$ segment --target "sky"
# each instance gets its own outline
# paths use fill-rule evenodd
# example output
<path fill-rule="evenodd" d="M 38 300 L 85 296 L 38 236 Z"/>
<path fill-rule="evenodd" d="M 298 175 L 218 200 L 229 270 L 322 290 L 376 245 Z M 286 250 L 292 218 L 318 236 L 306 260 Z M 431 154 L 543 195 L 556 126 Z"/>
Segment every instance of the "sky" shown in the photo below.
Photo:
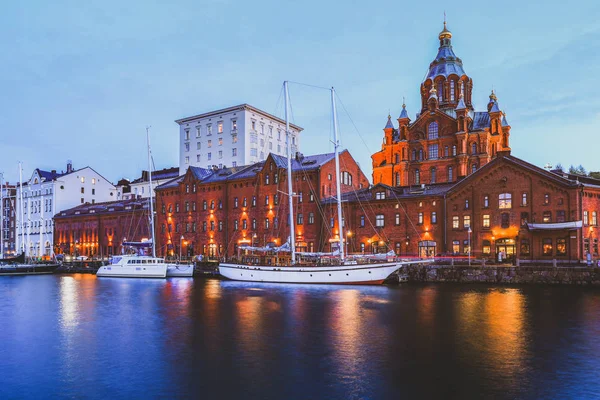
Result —
<path fill-rule="evenodd" d="M 380 149 L 388 113 L 396 120 L 404 98 L 412 120 L 420 107 L 419 87 L 437 51 L 445 10 L 454 50 L 474 83 L 473 100 L 476 110 L 484 110 L 492 87 L 511 126 L 511 153 L 536 165 L 583 165 L 587 170 L 600 171 L 600 95 L 600 8 L 595 1 L 547 1 L 445 2 L 441 1 L 409 2 L 251 1 L 204 0 L 186 1 L 26 1 L 5 2 L 0 17 L 0 169 L 7 181 L 18 181 L 18 162 L 22 161 L 25 180 L 35 168 L 64 170 L 69 159 L 77 169 L 89 165 L 114 184 L 122 178 L 136 179 L 147 166 L 145 128 L 149 125 L 153 156 L 157 168 L 178 166 L 179 131 L 176 119 L 247 102 L 274 115 L 283 116 L 281 89 L 284 80 L 337 89 L 342 147 L 349 149 L 369 178 L 372 172 L 370 155 Z M 303 127 L 299 148 L 305 155 L 332 151 L 329 94 L 324 90 L 292 83 L 290 88 L 293 122 Z"/>

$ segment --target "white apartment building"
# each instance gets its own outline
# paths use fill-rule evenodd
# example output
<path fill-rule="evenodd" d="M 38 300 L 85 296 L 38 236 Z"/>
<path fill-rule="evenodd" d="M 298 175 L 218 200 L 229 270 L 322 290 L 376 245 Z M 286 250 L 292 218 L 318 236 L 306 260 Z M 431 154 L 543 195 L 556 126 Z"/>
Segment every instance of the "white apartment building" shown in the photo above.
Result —
<path fill-rule="evenodd" d="M 183 176 L 189 166 L 208 168 L 215 166 L 222 167 L 231 167 L 251 164 L 265 160 L 269 153 L 287 156 L 285 121 L 248 104 L 240 105 L 181 119 L 174 121 L 180 125 L 180 149 L 179 174 Z M 292 155 L 300 150 L 299 133 L 304 129 L 296 125 L 290 124 Z"/>
<path fill-rule="evenodd" d="M 28 181 L 24 182 L 22 188 L 17 186 L 16 197 L 16 217 L 17 223 L 16 242 L 17 252 L 25 251 L 26 256 L 36 257 L 51 256 L 54 252 L 53 227 L 53 216 L 62 210 L 68 209 L 84 203 L 97 203 L 116 200 L 117 191 L 115 186 L 90 167 L 74 170 L 70 161 L 65 172 L 49 171 L 35 169 Z M 23 207 L 21 207 L 21 188 L 22 190 L 22 203 Z"/>
<path fill-rule="evenodd" d="M 149 187 L 149 175 L 147 170 L 142 170 L 142 176 L 130 182 L 126 179 L 120 180 L 117 187 L 118 191 L 117 200 L 127 200 L 141 198 L 147 198 L 150 196 Z M 178 167 L 172 167 L 159 170 L 152 171 L 152 185 L 153 189 L 160 185 L 180 176 Z"/>

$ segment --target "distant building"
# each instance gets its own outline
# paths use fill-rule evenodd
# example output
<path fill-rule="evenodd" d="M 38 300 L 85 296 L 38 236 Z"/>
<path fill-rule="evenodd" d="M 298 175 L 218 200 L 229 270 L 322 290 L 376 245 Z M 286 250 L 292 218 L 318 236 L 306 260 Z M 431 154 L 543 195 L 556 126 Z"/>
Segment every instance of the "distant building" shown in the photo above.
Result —
<path fill-rule="evenodd" d="M 247 165 L 266 160 L 269 153 L 280 155 L 287 155 L 287 146 L 285 128 L 285 121 L 261 110 L 247 104 L 226 108 L 176 120 L 180 127 L 180 151 L 179 174 L 183 176 L 189 166 L 206 168 L 219 167 L 233 167 Z M 292 138 L 292 155 L 300 150 L 299 134 L 303 129 L 296 125 L 290 123 L 290 131 Z"/>
<path fill-rule="evenodd" d="M 0 250 L 4 257 L 15 255 L 16 251 L 15 224 L 16 226 L 15 215 L 15 208 L 16 186 L 7 183 L 3 183 L 1 188 L 2 192 L 2 204 L 1 225 L 0 234 L 2 238 L 2 246 Z"/>
<path fill-rule="evenodd" d="M 20 204 L 21 188 L 17 187 L 15 203 L 17 224 L 16 239 L 16 247 L 18 252 L 25 251 L 28 256 L 39 257 L 52 255 L 54 250 L 53 229 L 53 216 L 58 211 L 71 208 L 79 204 L 104 202 L 115 199 L 117 191 L 115 186 L 90 167 L 81 168 L 77 170 L 73 169 L 72 163 L 68 162 L 66 172 L 49 171 L 35 169 L 28 181 L 23 182 L 23 209 Z"/>
<path fill-rule="evenodd" d="M 106 202 L 92 204 L 88 203 L 64 210 L 54 216 L 55 253 L 70 255 L 74 257 L 83 256 L 98 258 L 105 258 L 114 254 L 121 254 L 121 246 L 124 241 L 140 241 L 151 238 L 149 227 L 149 206 L 148 199 L 135 199 Z"/>
<path fill-rule="evenodd" d="M 147 170 L 142 170 L 142 176 L 130 182 L 126 179 L 120 180 L 117 185 L 118 189 L 118 199 L 123 200 L 141 198 L 149 198 L 149 175 Z M 179 167 L 172 167 L 154 171 L 152 173 L 152 187 L 154 188 L 170 180 L 179 176 Z"/>

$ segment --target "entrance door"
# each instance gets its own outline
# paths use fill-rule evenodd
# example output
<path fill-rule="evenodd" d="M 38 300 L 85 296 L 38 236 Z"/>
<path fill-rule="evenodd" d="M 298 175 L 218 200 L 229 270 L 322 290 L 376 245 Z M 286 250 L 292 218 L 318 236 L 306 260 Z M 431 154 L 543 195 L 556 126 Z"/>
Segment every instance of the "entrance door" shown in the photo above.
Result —
<path fill-rule="evenodd" d="M 503 252 L 505 258 L 501 261 L 513 261 L 516 253 L 516 243 L 515 239 L 511 239 L 505 238 L 507 239 L 500 239 L 496 240 L 496 260 L 499 260 L 499 256 L 500 252 Z"/>
<path fill-rule="evenodd" d="M 419 249 L 419 257 L 423 258 L 434 257 L 436 253 L 436 242 L 434 241 L 420 241 L 418 245 Z"/>
<path fill-rule="evenodd" d="M 209 253 L 209 255 L 208 253 L 209 258 L 216 258 L 217 254 L 217 245 L 215 244 L 209 244 L 209 249 L 208 247 Z"/>

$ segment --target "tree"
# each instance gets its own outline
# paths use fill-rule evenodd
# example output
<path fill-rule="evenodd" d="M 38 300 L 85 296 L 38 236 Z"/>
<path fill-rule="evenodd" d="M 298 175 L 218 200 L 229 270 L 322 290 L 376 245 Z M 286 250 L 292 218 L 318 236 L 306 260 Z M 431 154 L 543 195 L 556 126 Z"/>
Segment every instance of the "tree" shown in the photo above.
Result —
<path fill-rule="evenodd" d="M 582 165 L 577 166 L 579 167 L 574 167 L 572 164 L 569 168 L 569 173 L 572 174 L 580 175 L 585 176 L 587 175 L 587 173 L 585 169 Z"/>
<path fill-rule="evenodd" d="M 589 174 L 589 175 L 591 178 L 600 179 L 600 171 L 593 171 L 595 172 L 590 171 Z"/>
<path fill-rule="evenodd" d="M 558 170 L 559 170 L 563 172 L 564 172 L 564 168 L 561 163 L 557 163 L 555 168 L 553 169 Z"/>

